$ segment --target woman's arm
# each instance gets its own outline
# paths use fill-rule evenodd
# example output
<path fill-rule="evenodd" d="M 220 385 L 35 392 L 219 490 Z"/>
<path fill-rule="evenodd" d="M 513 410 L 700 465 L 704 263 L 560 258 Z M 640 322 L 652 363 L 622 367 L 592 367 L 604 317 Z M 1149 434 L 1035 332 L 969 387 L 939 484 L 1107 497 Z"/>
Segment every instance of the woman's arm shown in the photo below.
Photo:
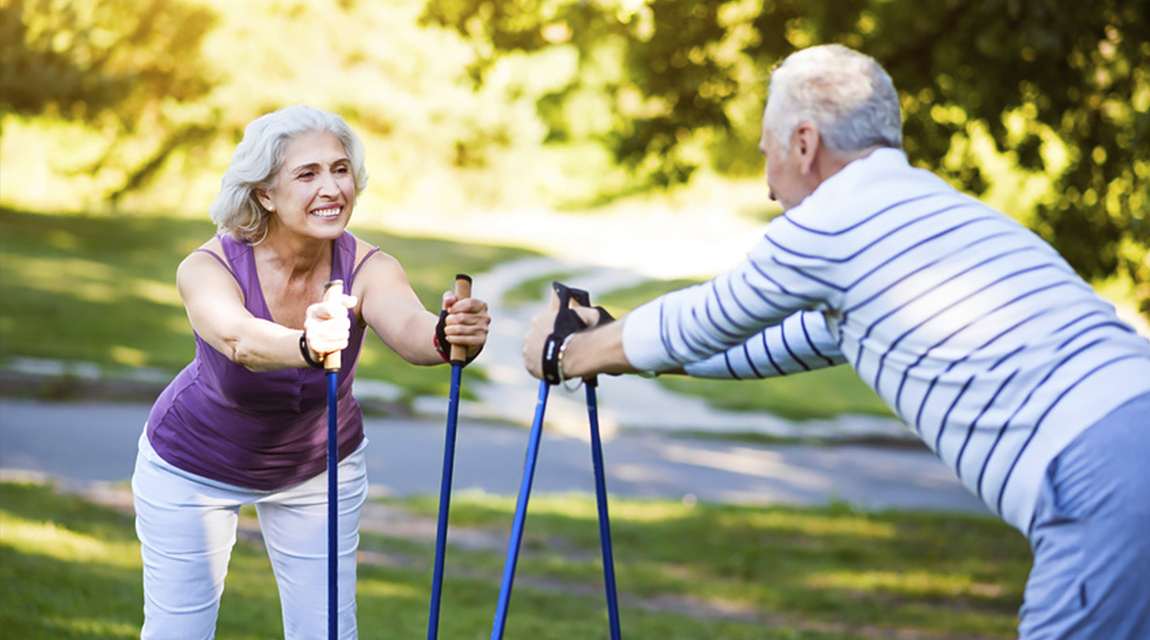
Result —
<path fill-rule="evenodd" d="M 356 295 L 361 300 L 360 315 L 362 321 L 374 331 L 386 345 L 407 361 L 417 365 L 434 365 L 443 363 L 444 359 L 435 346 L 435 330 L 439 316 L 426 309 L 413 291 L 402 267 L 394 257 L 378 251 L 365 260 L 355 280 Z M 485 342 L 490 321 L 485 302 L 474 298 L 456 299 L 454 293 L 446 292 L 440 308 L 448 310 L 445 329 L 449 342 L 467 347 L 469 357 L 476 355 Z M 450 349 L 450 345 L 441 345 L 445 353 Z"/>
<path fill-rule="evenodd" d="M 241 289 L 230 271 L 208 253 L 194 252 L 182 261 L 177 271 L 177 287 L 185 305 L 192 328 L 201 338 L 232 361 L 253 371 L 267 371 L 307 366 L 299 347 L 300 331 L 252 316 L 245 306 Z M 319 303 L 308 309 L 309 344 L 317 355 L 346 347 L 349 323 L 344 307 L 355 302 L 349 297 L 342 306 L 337 303 Z"/>

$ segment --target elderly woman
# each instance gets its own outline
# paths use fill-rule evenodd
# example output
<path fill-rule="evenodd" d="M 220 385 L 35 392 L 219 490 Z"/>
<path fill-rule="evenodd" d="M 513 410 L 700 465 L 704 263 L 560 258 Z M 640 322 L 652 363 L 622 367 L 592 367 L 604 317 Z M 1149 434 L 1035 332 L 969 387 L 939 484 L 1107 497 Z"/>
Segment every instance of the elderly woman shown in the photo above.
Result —
<path fill-rule="evenodd" d="M 440 315 L 426 310 L 412 289 L 398 260 L 345 231 L 366 178 L 363 145 L 340 116 L 304 106 L 292 106 L 256 119 L 247 127 L 209 212 L 220 232 L 188 256 L 178 268 L 177 283 L 195 334 L 196 356 L 157 399 L 140 440 L 133 488 L 144 567 L 145 605 L 143 640 L 212 638 L 241 506 L 255 505 L 280 592 L 286 639 L 326 637 L 326 383 L 320 363 L 326 353 L 343 350 L 338 388 L 339 584 L 339 627 L 344 638 L 355 638 L 355 560 L 360 512 L 367 493 L 362 412 L 350 390 L 366 327 L 408 362 L 418 365 L 442 364 L 451 345 L 463 346 L 472 360 L 485 344 L 489 319 L 484 301 L 444 293 Z M 342 279 L 346 296 L 322 302 L 325 282 Z"/>

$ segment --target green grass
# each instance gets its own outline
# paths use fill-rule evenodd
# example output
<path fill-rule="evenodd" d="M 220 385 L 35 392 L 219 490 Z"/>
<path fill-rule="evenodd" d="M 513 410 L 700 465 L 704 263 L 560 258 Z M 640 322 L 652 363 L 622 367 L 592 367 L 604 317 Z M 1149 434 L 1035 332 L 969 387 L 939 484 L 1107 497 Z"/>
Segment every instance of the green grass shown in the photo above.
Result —
<path fill-rule="evenodd" d="M 820 508 L 758 508 L 658 501 L 612 500 L 611 513 L 624 637 L 672 640 L 733 639 L 1011 638 L 1029 563 L 1029 551 L 1022 537 L 1005 525 L 988 517 L 933 513 L 893 512 L 865 513 L 839 503 Z M 0 626 L 6 637 L 34 640 L 135 638 L 142 619 L 141 567 L 131 517 L 58 493 L 43 485 L 0 482 Z M 540 496 L 531 501 L 506 633 L 506 638 L 558 639 L 606 637 L 594 500 L 589 496 Z M 476 640 L 489 637 L 515 499 L 463 492 L 452 501 L 452 530 L 466 528 L 489 533 L 491 548 L 449 548 L 440 637 Z M 387 555 L 388 563 L 362 562 L 357 590 L 361 639 L 421 638 L 425 633 L 433 541 L 364 534 L 361 548 Z M 220 615 L 218 638 L 280 639 L 279 606 L 271 570 L 261 547 L 241 542 L 233 555 Z M 412 516 L 434 517 L 437 500 L 429 496 L 391 503 Z"/>
<path fill-rule="evenodd" d="M 505 291 L 503 302 L 510 307 L 515 307 L 527 304 L 543 304 L 551 294 L 551 289 L 552 282 L 557 281 L 564 283 L 568 282 L 571 278 L 582 274 L 582 271 L 562 271 L 551 273 L 542 273 L 532 278 L 523 280 L 516 286 Z"/>
<path fill-rule="evenodd" d="M 162 217 L 50 215 L 0 209 L 0 354 L 5 359 L 23 357 L 96 364 L 111 377 L 136 367 L 151 367 L 173 374 L 190 361 L 195 352 L 190 326 L 175 287 L 175 272 L 179 261 L 216 231 L 209 221 Z M 441 292 L 452 287 L 455 272 L 479 273 L 498 263 L 531 255 L 526 250 L 401 236 L 352 227 L 353 233 L 400 259 L 417 294 L 431 309 L 437 309 Z M 408 398 L 425 394 L 446 395 L 449 379 L 440 369 L 412 367 L 373 338 L 366 340 L 358 371 L 361 377 L 390 381 L 406 390 Z M 474 293 L 482 297 L 481 282 Z"/>
<path fill-rule="evenodd" d="M 661 376 L 656 380 L 671 391 L 708 398 L 710 405 L 725 410 L 765 412 L 792 420 L 826 419 L 845 414 L 866 414 L 893 417 L 893 413 L 874 392 L 861 381 L 850 366 L 844 365 L 794 375 L 758 380 L 731 381 L 690 378 L 683 376 Z"/>

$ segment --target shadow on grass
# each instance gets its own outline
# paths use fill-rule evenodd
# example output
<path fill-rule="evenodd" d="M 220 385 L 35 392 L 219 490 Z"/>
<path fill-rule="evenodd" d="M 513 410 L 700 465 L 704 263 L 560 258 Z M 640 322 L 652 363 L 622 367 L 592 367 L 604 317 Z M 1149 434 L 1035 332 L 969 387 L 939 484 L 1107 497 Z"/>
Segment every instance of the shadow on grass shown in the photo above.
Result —
<path fill-rule="evenodd" d="M 0 515 L 3 519 L 0 549 L 0 625 L 6 637 L 33 640 L 56 638 L 136 638 L 141 618 L 142 589 L 137 550 L 134 559 L 130 554 L 135 542 L 130 518 L 75 498 L 58 495 L 48 486 L 4 483 L 0 487 Z"/>
<path fill-rule="evenodd" d="M 830 632 L 835 637 L 899 637 L 1012 638 L 1030 559 L 1028 546 L 1016 531 L 990 517 L 920 512 L 861 512 L 841 503 L 822 508 L 750 507 L 621 500 L 612 500 L 611 513 L 617 580 L 629 622 L 650 613 L 655 618 L 642 624 L 647 638 L 659 615 L 690 612 L 693 617 L 678 624 L 700 633 L 680 637 L 714 637 L 721 625 L 725 637 L 740 637 L 735 628 L 779 627 L 796 631 Z M 517 580 L 563 591 L 591 594 L 602 587 L 594 501 L 588 498 L 537 496 L 529 510 Z M 509 498 L 471 496 L 454 500 L 451 525 L 492 530 L 508 529 L 515 502 Z M 477 575 L 497 575 L 502 566 L 502 555 L 452 549 L 452 561 Z M 429 514 L 436 508 L 428 499 L 404 500 L 407 507 Z"/>
<path fill-rule="evenodd" d="M 909 513 L 862 513 L 841 504 L 818 509 L 752 508 L 642 501 L 612 501 L 612 519 L 624 636 L 666 640 L 733 639 L 990 638 L 1010 638 L 1029 555 L 1020 535 L 986 517 Z M 136 637 L 142 618 L 141 570 L 131 517 L 54 492 L 49 486 L 0 483 L 0 624 L 7 637 L 34 640 L 64 638 L 124 639 Z M 606 636 L 594 502 L 589 496 L 540 496 L 533 499 L 505 637 L 560 639 Z M 365 549 L 376 545 L 416 559 L 391 565 L 361 561 L 357 591 L 360 639 L 422 638 L 426 630 L 431 542 L 365 536 Z M 466 549 L 453 545 L 448 554 L 440 637 L 462 640 L 489 637 L 505 549 Z M 265 552 L 256 544 L 239 543 L 233 555 L 218 625 L 218 638 L 269 639 L 282 638 L 278 595 Z M 465 495 L 453 501 L 452 528 L 473 527 L 507 534 L 515 499 Z M 429 497 L 402 502 L 413 513 L 434 513 L 436 501 Z"/>

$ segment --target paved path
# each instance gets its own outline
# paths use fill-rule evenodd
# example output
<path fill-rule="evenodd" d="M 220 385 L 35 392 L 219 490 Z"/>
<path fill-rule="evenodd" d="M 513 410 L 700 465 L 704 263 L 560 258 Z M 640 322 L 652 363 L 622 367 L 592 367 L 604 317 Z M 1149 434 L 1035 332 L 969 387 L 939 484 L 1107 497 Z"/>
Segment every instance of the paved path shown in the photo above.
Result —
<path fill-rule="evenodd" d="M 930 453 L 920 449 L 850 446 L 754 445 L 720 440 L 681 438 L 648 431 L 636 433 L 625 431 L 610 437 L 604 444 L 608 488 L 612 496 L 665 498 L 752 504 L 823 504 L 834 498 L 868 508 L 924 508 L 986 513 L 983 508 Z M 0 467 L 4 472 L 27 471 L 44 474 L 80 489 L 98 483 L 127 481 L 132 471 L 136 443 L 149 409 L 143 404 L 51 403 L 0 398 Z M 441 475 L 443 422 L 426 419 L 367 419 L 368 463 L 373 493 L 394 495 L 437 494 Z M 525 429 L 462 420 L 458 431 L 454 490 L 475 489 L 512 496 L 518 491 L 527 439 Z M 533 489 L 534 493 L 593 492 L 589 447 L 586 441 L 545 429 Z"/>

